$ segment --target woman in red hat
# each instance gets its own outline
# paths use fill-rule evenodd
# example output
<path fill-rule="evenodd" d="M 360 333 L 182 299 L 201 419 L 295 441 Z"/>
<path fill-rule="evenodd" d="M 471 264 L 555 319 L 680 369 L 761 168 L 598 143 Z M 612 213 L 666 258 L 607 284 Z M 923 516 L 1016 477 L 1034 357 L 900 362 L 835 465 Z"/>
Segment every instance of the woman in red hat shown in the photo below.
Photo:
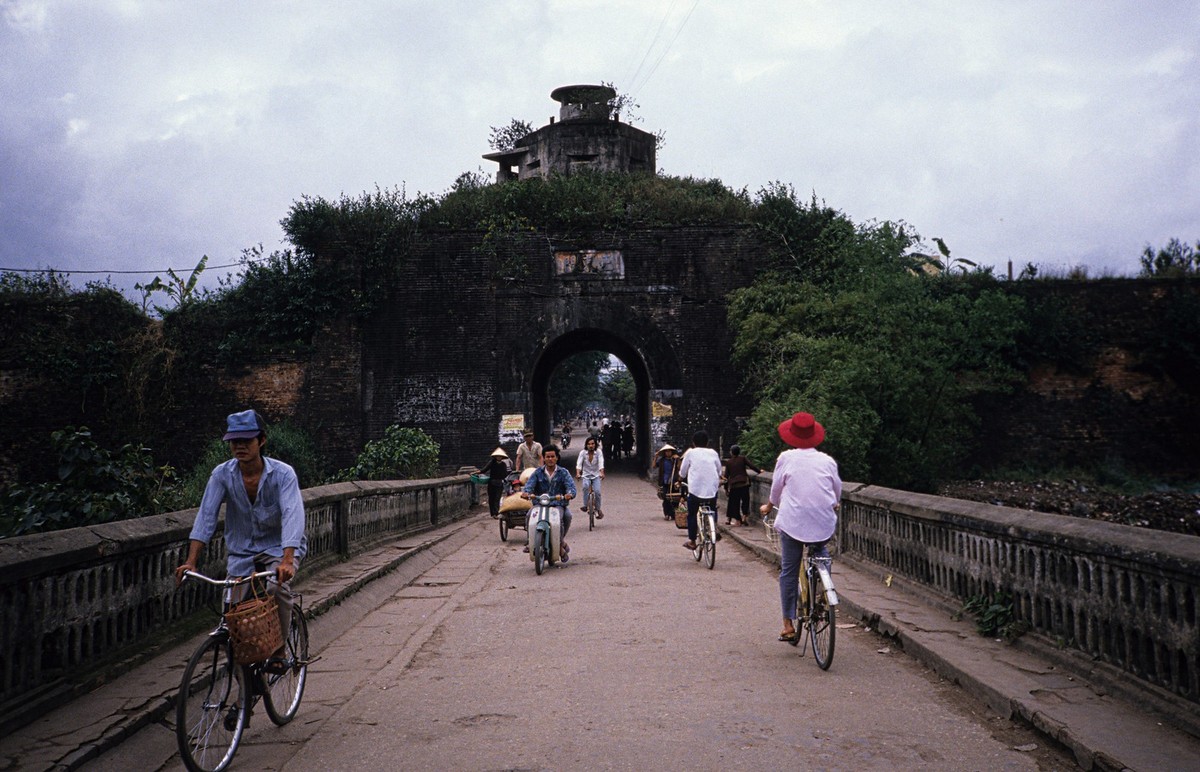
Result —
<path fill-rule="evenodd" d="M 800 412 L 779 424 L 779 436 L 792 448 L 781 453 L 776 461 L 769 501 L 759 509 L 766 516 L 774 505 L 779 510 L 773 525 L 778 532 L 781 551 L 781 566 L 779 580 L 780 596 L 783 618 L 783 630 L 777 640 L 793 644 L 798 641 L 798 633 L 793 619 L 797 606 L 798 578 L 804 545 L 808 546 L 813 556 L 829 556 L 825 545 L 835 532 L 842 485 L 835 459 L 815 449 L 825 438 L 824 428 L 808 413 Z"/>

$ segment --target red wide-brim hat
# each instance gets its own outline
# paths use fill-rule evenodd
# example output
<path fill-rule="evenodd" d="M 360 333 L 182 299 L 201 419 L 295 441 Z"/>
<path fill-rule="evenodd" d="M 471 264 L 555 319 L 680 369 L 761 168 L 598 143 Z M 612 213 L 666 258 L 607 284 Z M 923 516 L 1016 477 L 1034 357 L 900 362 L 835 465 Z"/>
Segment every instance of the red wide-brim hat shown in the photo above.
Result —
<path fill-rule="evenodd" d="M 778 430 L 780 436 L 786 444 L 794 448 L 814 448 L 824 440 L 825 431 L 822 425 L 816 421 L 812 414 L 804 412 L 798 412 L 780 424 Z"/>

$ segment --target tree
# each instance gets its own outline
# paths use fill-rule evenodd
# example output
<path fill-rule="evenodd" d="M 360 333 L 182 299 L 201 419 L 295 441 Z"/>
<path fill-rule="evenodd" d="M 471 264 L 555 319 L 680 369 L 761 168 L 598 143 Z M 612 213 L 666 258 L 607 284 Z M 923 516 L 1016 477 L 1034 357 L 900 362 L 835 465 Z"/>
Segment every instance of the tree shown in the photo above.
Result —
<path fill-rule="evenodd" d="M 526 121 L 514 117 L 507 126 L 500 127 L 490 126 L 489 145 L 493 150 L 500 152 L 510 151 L 518 147 L 521 140 L 534 131 L 534 127 Z"/>
<path fill-rule="evenodd" d="M 562 417 L 576 414 L 582 411 L 584 407 L 600 398 L 600 373 L 609 360 L 608 354 L 601 351 L 589 351 L 568 358 L 556 369 L 552 376 L 549 389 L 551 401 L 558 416 Z"/>
<path fill-rule="evenodd" d="M 607 404 L 610 414 L 630 414 L 634 412 L 636 397 L 636 385 L 629 371 L 623 367 L 611 369 L 603 375 L 600 387 L 602 398 Z"/>
<path fill-rule="evenodd" d="M 758 402 L 741 443 L 748 455 L 765 462 L 783 448 L 774 428 L 798 409 L 814 413 L 827 429 L 826 449 L 838 460 L 844 478 L 917 490 L 931 490 L 938 477 L 966 458 L 975 440 L 975 402 L 980 396 L 1008 390 L 1016 376 L 1012 363 L 1023 316 L 1021 301 L 1000 291 L 993 276 L 972 272 L 932 276 L 911 273 L 912 262 L 904 253 L 917 238 L 901 225 L 882 223 L 856 226 L 842 215 L 816 206 L 799 207 L 788 191 L 768 191 L 772 209 L 759 222 L 779 239 L 780 269 L 766 272 L 753 286 L 732 293 L 728 320 L 735 331 L 734 358 Z"/>
<path fill-rule="evenodd" d="M 1156 251 L 1149 245 L 1145 247 L 1140 262 L 1142 267 L 1140 275 L 1144 277 L 1193 275 L 1200 272 L 1200 239 L 1193 247 L 1173 237 L 1166 246 Z"/>

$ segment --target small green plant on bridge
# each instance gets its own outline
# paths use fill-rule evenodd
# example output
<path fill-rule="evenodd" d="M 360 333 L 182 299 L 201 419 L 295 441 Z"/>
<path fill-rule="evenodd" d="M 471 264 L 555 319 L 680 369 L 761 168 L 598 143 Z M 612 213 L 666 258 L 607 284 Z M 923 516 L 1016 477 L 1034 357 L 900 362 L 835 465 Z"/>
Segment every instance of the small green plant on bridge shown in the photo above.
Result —
<path fill-rule="evenodd" d="M 1016 618 L 1014 603 L 1010 593 L 998 591 L 993 593 L 977 595 L 968 599 L 963 607 L 962 612 L 970 615 L 975 618 L 977 631 L 983 636 L 998 638 L 1011 642 L 1026 632 L 1028 626 Z"/>

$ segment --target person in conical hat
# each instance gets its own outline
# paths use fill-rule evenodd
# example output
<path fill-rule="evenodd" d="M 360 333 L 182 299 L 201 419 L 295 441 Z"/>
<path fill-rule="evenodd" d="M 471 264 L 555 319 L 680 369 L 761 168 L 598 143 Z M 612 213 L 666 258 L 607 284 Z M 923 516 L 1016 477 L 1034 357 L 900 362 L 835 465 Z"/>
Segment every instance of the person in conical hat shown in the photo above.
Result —
<path fill-rule="evenodd" d="M 487 463 L 481 467 L 481 473 L 486 473 L 488 477 L 487 487 L 489 511 L 493 518 L 498 518 L 500 502 L 504 492 L 505 479 L 509 471 L 509 460 L 508 455 L 502 447 L 498 447 L 491 454 Z"/>
<path fill-rule="evenodd" d="M 653 464 L 649 471 L 659 488 L 664 519 L 673 519 L 677 498 L 671 498 L 671 494 L 677 493 L 676 489 L 678 482 L 678 460 L 675 447 L 669 444 L 665 444 L 656 452 Z"/>
<path fill-rule="evenodd" d="M 815 448 L 825 439 L 825 428 L 808 412 L 798 412 L 778 425 L 779 436 L 790 448 L 779 455 L 775 465 L 768 502 L 761 506 L 760 511 L 765 517 L 774 506 L 778 511 L 773 527 L 778 533 L 781 553 L 780 596 L 784 628 L 777 639 L 795 646 L 800 641 L 793 617 L 796 613 L 799 571 L 804 547 L 814 556 L 828 556 L 826 545 L 836 528 L 842 485 L 836 460 Z"/>

